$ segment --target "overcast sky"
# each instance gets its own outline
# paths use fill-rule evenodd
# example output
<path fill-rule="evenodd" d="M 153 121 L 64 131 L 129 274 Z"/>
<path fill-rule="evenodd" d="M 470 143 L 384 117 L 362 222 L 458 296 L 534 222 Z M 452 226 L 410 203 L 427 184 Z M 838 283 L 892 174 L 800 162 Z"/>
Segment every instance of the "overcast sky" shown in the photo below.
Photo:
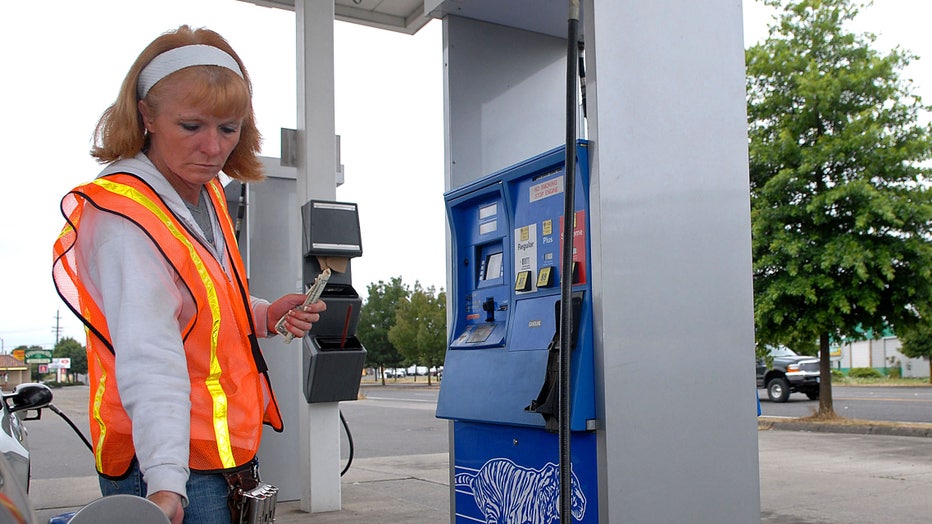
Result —
<path fill-rule="evenodd" d="M 88 156 L 91 134 L 102 111 L 113 101 L 126 72 L 144 46 L 161 33 L 184 23 L 212 28 L 225 36 L 239 53 L 252 77 L 258 123 L 264 136 L 263 155 L 279 157 L 279 128 L 295 128 L 294 13 L 233 0 L 159 0 L 129 10 L 126 0 L 51 0 L 40 2 L 22 0 L 0 2 L 0 98 L 4 103 L 4 125 L 0 127 L 0 143 L 7 185 L 0 193 L 0 282 L 0 338 L 6 353 L 20 345 L 54 346 L 57 323 L 61 334 L 85 342 L 80 324 L 58 298 L 51 280 L 51 246 L 63 223 L 59 208 L 60 198 L 74 186 L 92 179 L 101 168 Z M 337 192 L 337 200 L 358 202 L 363 233 L 364 257 L 353 261 L 354 288 L 365 297 L 367 284 L 400 275 L 406 284 L 445 285 L 443 186 L 442 60 L 440 21 L 433 21 L 413 36 L 342 23 L 336 25 L 336 132 L 341 135 L 346 182 Z M 877 5 L 864 10 L 852 29 L 878 34 L 877 48 L 884 50 L 897 45 L 932 59 L 932 37 L 928 28 L 929 0 L 877 0 Z M 770 15 L 758 2 L 745 1 L 745 40 L 748 45 L 765 36 Z M 905 72 L 932 102 L 932 67 L 920 59 Z M 404 257 L 394 245 L 418 246 Z"/>

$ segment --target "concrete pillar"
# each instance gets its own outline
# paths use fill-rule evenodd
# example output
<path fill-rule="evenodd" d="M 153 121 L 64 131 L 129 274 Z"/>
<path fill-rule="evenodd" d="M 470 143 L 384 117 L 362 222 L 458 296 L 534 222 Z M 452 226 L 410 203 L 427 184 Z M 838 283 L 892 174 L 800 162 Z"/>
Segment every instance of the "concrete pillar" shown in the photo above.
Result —
<path fill-rule="evenodd" d="M 295 0 L 297 47 L 297 98 L 298 114 L 297 181 L 299 206 L 312 199 L 335 200 L 335 175 L 336 160 L 334 101 L 334 6 L 333 0 Z M 301 509 L 312 513 L 341 510 L 339 403 L 304 404 L 300 412 L 301 439 L 300 458 L 302 469 L 301 483 L 303 490 L 301 497 Z M 290 393 L 303 399 L 301 388 Z M 304 254 L 294 253 L 298 260 Z"/>
<path fill-rule="evenodd" d="M 756 522 L 759 518 L 759 482 L 754 369 L 754 344 L 742 5 L 731 0 L 687 1 L 590 0 L 585 3 L 590 137 L 594 142 L 592 189 L 592 234 L 596 338 L 597 380 L 602 399 L 600 457 L 602 522 Z"/>

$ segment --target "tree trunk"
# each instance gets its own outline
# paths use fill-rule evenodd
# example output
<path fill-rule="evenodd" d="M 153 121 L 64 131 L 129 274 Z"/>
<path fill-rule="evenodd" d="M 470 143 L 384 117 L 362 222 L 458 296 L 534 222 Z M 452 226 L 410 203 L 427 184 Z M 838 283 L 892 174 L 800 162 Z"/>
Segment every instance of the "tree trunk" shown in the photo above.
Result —
<path fill-rule="evenodd" d="M 830 358 L 829 335 L 826 333 L 822 333 L 819 338 L 820 358 L 820 378 L 819 409 L 818 413 L 820 417 L 834 417 L 835 413 L 833 407 L 832 390 L 831 385 L 832 379 Z"/>

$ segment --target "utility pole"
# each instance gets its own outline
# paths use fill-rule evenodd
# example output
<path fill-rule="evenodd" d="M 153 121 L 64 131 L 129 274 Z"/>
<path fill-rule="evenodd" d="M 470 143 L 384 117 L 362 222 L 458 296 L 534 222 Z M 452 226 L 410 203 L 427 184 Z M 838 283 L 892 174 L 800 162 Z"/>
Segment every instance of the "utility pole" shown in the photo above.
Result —
<path fill-rule="evenodd" d="M 55 336 L 55 346 L 57 347 L 62 329 L 60 326 L 60 309 L 56 310 L 55 322 L 55 326 L 53 329 Z"/>

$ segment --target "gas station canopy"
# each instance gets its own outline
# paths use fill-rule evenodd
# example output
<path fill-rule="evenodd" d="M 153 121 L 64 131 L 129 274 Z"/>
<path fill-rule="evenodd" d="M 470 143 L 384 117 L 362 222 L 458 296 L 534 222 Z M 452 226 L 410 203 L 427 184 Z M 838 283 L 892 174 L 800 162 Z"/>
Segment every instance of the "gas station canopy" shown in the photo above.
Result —
<path fill-rule="evenodd" d="M 567 0 L 510 0 L 506 2 L 499 0 L 335 0 L 335 16 L 337 20 L 410 34 L 414 34 L 433 18 L 440 18 L 449 14 L 565 38 L 568 7 Z M 267 7 L 294 10 L 295 0 L 240 0 Z"/>

